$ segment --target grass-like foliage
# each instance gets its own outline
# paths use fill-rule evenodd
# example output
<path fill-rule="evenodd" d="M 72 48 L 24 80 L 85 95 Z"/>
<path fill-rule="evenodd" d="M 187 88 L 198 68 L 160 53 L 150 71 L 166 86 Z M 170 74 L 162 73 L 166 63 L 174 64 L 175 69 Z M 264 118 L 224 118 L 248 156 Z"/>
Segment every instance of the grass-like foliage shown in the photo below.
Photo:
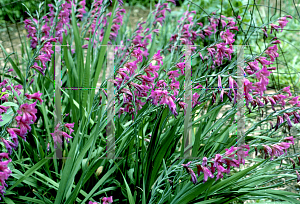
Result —
<path fill-rule="evenodd" d="M 300 203 L 298 194 L 276 189 L 286 182 L 300 181 L 297 153 L 293 151 L 295 135 L 290 135 L 290 129 L 300 121 L 298 96 L 291 94 L 292 86 L 283 87 L 273 93 L 265 92 L 270 88 L 271 77 L 278 67 L 275 62 L 282 56 L 280 39 L 275 36 L 284 32 L 287 25 L 300 19 L 296 16 L 285 14 L 276 18 L 251 27 L 253 16 L 242 9 L 243 1 L 222 3 L 219 10 L 204 9 L 202 3 L 192 2 L 186 3 L 188 9 L 180 15 L 172 14 L 175 0 L 161 1 L 152 9 L 146 21 L 138 23 L 133 31 L 128 28 L 128 20 L 122 1 L 99 0 L 87 6 L 85 1 L 61 0 L 49 5 L 49 11 L 45 12 L 43 3 L 39 5 L 36 14 L 28 13 L 30 17 L 24 21 L 28 35 L 22 44 L 22 65 L 16 63 L 0 44 L 6 56 L 1 75 L 0 125 L 2 150 L 0 154 L 0 176 L 2 200 L 7 203 L 52 203 L 56 204 L 91 203 L 118 203 L 143 204 L 166 203 L 176 204 L 189 203 L 230 203 L 264 199 Z M 246 7 L 251 7 L 253 13 L 257 6 L 248 2 Z M 248 156 L 255 152 L 255 158 Z M 254 116 L 258 120 L 248 120 Z"/>

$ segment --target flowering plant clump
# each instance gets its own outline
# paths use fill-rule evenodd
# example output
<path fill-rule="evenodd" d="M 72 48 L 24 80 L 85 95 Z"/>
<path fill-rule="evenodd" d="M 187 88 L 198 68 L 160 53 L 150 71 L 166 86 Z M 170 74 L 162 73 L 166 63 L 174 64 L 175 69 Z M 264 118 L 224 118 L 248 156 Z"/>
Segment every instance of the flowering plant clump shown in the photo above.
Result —
<path fill-rule="evenodd" d="M 283 191 L 275 192 L 269 181 L 277 181 L 276 187 L 282 185 L 281 178 L 299 182 L 300 178 L 294 159 L 300 160 L 300 155 L 290 153 L 295 144 L 296 135 L 291 135 L 291 129 L 300 121 L 298 96 L 292 94 L 290 85 L 274 93 L 267 93 L 273 72 L 278 69 L 277 62 L 281 56 L 280 52 L 282 40 L 274 36 L 290 24 L 287 18 L 294 19 L 291 15 L 277 17 L 277 22 L 271 21 L 269 30 L 264 24 L 254 31 L 264 36 L 264 48 L 248 54 L 246 49 L 242 61 L 237 45 L 242 44 L 247 45 L 252 43 L 250 34 L 240 35 L 245 29 L 242 15 L 225 16 L 221 13 L 187 9 L 178 16 L 171 13 L 176 4 L 175 0 L 159 1 L 151 11 L 146 21 L 139 21 L 132 33 L 126 26 L 128 22 L 122 1 L 95 0 L 89 5 L 87 1 L 56 0 L 54 4 L 48 4 L 49 12 L 42 12 L 42 3 L 36 15 L 28 13 L 30 17 L 24 21 L 27 32 L 26 51 L 23 58 L 27 59 L 24 73 L 5 52 L 13 70 L 1 75 L 0 127 L 3 150 L 0 154 L 1 178 L 0 192 L 5 202 L 31 199 L 32 202 L 63 203 L 71 204 L 76 202 L 93 204 L 98 203 L 194 203 L 198 202 L 227 203 L 239 200 L 268 198 L 298 203 L 299 194 Z M 235 117 L 241 117 L 240 104 L 245 100 L 245 125 L 241 141 L 234 123 L 241 124 Z M 250 114 L 262 117 L 261 121 L 248 121 Z M 251 153 L 255 153 L 256 158 L 251 158 Z"/>

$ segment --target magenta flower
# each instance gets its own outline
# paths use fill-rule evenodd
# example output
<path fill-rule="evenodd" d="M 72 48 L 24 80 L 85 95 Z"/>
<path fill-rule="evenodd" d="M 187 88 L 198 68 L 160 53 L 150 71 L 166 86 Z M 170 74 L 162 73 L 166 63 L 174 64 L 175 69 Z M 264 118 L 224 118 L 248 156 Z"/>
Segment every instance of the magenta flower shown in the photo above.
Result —
<path fill-rule="evenodd" d="M 267 97 L 271 104 L 273 110 L 276 111 L 274 107 L 275 104 L 276 106 L 276 104 L 275 100 L 271 97 L 267 96 Z"/>
<path fill-rule="evenodd" d="M 290 89 L 290 86 L 283 88 L 283 91 L 289 94 L 289 97 L 292 96 Z"/>
<path fill-rule="evenodd" d="M 207 166 L 207 157 L 203 157 L 202 167 L 203 166 Z"/>
<path fill-rule="evenodd" d="M 267 29 L 265 28 L 260 29 L 263 31 L 266 38 L 268 38 Z"/>
<path fill-rule="evenodd" d="M 191 176 L 191 180 L 195 185 L 197 182 L 197 178 L 194 172 L 191 168 L 188 168 L 188 172 L 189 172 Z"/>
<path fill-rule="evenodd" d="M 294 146 L 294 140 L 293 136 L 289 136 L 291 137 L 285 137 L 284 140 L 286 140 L 291 141 L 291 142 Z"/>
<path fill-rule="evenodd" d="M 213 178 L 214 178 L 214 176 L 208 167 L 203 166 L 201 165 L 197 165 L 197 170 L 198 176 L 200 176 L 200 172 L 203 172 L 204 174 L 204 178 L 203 183 L 205 183 L 207 181 L 208 177 Z"/>
<path fill-rule="evenodd" d="M 76 123 L 72 122 L 74 123 L 66 123 L 64 126 L 69 129 L 70 133 L 70 135 L 73 134 L 71 133 L 75 131 L 71 128 L 74 128 L 74 124 Z"/>
<path fill-rule="evenodd" d="M 218 88 L 222 88 L 221 76 L 219 74 L 218 77 Z"/>
<path fill-rule="evenodd" d="M 259 57 L 258 59 L 257 57 L 257 61 L 258 61 L 262 64 L 260 65 L 266 66 L 267 65 L 274 64 L 269 61 L 265 59 L 267 58 L 265 57 Z"/>
<path fill-rule="evenodd" d="M 40 55 L 36 58 L 34 59 L 41 61 L 41 62 L 45 68 L 45 63 L 48 61 L 52 61 L 48 58 L 50 57 L 46 54 L 42 54 Z"/>
<path fill-rule="evenodd" d="M 193 162 L 191 161 L 186 164 L 182 164 L 182 165 L 187 171 L 188 166 Z"/>
<path fill-rule="evenodd" d="M 5 188 L 6 187 L 8 186 L 5 182 L 8 178 L 12 172 L 8 167 L 8 163 L 9 163 L 13 160 L 9 159 L 5 161 L 2 161 L 3 156 L 4 157 L 8 158 L 8 156 L 6 157 L 5 153 L 1 153 L 0 171 L 0 181 L 2 185 L 0 187 L 0 192 L 4 198 Z"/>
<path fill-rule="evenodd" d="M 299 96 L 295 96 L 297 97 L 291 98 L 293 99 L 288 102 L 292 105 L 300 104 L 299 103 L 298 99 L 299 97 Z"/>
<path fill-rule="evenodd" d="M 280 146 L 276 144 L 275 144 L 273 145 L 272 146 L 272 155 L 275 156 L 280 156 L 284 154 L 284 147 Z"/>
<path fill-rule="evenodd" d="M 286 119 L 289 127 L 292 127 L 292 125 L 291 121 L 289 117 L 286 113 L 283 113 L 284 118 Z"/>
<path fill-rule="evenodd" d="M 140 46 L 138 49 L 133 51 L 131 55 L 132 56 L 136 58 L 138 59 L 134 62 L 142 62 L 143 60 L 142 51 L 140 50 Z"/>
<path fill-rule="evenodd" d="M 170 71 L 166 74 L 169 76 L 169 79 L 172 79 L 172 82 L 176 81 L 175 78 L 175 77 L 179 77 L 180 75 L 181 74 L 177 72 L 179 71 Z"/>
<path fill-rule="evenodd" d="M 263 145 L 264 150 L 265 154 L 265 160 L 267 156 L 271 156 L 272 154 L 272 149 L 267 145 Z"/>
<path fill-rule="evenodd" d="M 34 123 L 33 121 L 26 120 L 22 120 L 24 119 L 20 116 L 16 116 L 15 119 L 17 122 L 19 128 L 20 126 L 20 134 L 22 135 L 26 135 L 28 130 L 31 131 L 31 129 L 30 125 Z"/>
<path fill-rule="evenodd" d="M 44 71 L 43 73 L 44 69 L 39 66 L 38 65 L 36 61 L 33 66 L 29 67 L 35 69 L 39 72 L 44 76 L 45 76 Z"/>
<path fill-rule="evenodd" d="M 7 131 L 11 137 L 11 138 L 14 142 L 17 147 L 18 145 L 19 141 L 18 143 L 18 138 L 16 132 L 12 129 L 17 129 L 15 128 L 7 128 Z"/>
<path fill-rule="evenodd" d="M 10 107 L 11 106 L 4 106 L 0 105 L 0 113 L 1 115 L 4 111 L 5 114 Z"/>
<path fill-rule="evenodd" d="M 281 27 L 281 31 L 282 33 L 283 29 L 287 24 L 289 21 L 285 18 L 287 17 L 282 17 L 281 18 L 280 17 L 278 21 L 279 25 L 280 29 Z"/>
<path fill-rule="evenodd" d="M 217 165 L 217 167 L 216 167 L 218 171 L 216 178 L 216 181 L 221 178 L 223 178 L 223 173 L 227 173 L 227 170 L 221 165 Z"/>
<path fill-rule="evenodd" d="M 29 121 L 33 120 L 33 122 L 35 122 L 37 118 L 35 114 L 37 113 L 37 109 L 35 108 L 36 104 L 36 102 L 35 102 L 31 104 L 26 103 L 21 105 L 19 110 L 17 110 L 18 115 L 19 114 L 23 114 L 22 116 L 22 120 L 25 121 Z"/>
<path fill-rule="evenodd" d="M 279 31 L 277 30 L 281 27 L 277 25 L 276 25 L 272 23 L 269 25 L 271 26 L 271 30 L 270 34 L 272 34 L 273 30 Z"/>
<path fill-rule="evenodd" d="M 158 64 L 159 65 L 163 65 L 162 57 L 160 53 L 160 50 L 158 50 L 158 51 L 155 55 L 154 53 L 153 60 L 155 60 Z"/>
<path fill-rule="evenodd" d="M 159 65 L 153 65 L 151 62 L 149 65 L 149 67 L 148 67 L 144 70 L 147 74 L 147 75 L 151 73 L 155 75 L 154 76 L 156 79 L 158 76 L 157 70 L 158 71 L 160 67 Z"/>
<path fill-rule="evenodd" d="M 275 60 L 275 58 L 279 57 L 279 54 L 277 52 L 278 49 L 276 43 L 274 46 L 267 48 L 266 52 L 265 50 L 266 54 L 268 54 L 270 57 L 272 62 L 276 61 Z"/>
<path fill-rule="evenodd" d="M 176 67 L 180 69 L 182 75 L 186 74 L 184 73 L 185 63 L 183 62 L 179 62 L 181 63 L 177 63 L 176 66 Z"/>
<path fill-rule="evenodd" d="M 243 163 L 241 164 L 245 165 L 245 160 L 244 158 L 248 156 L 249 156 L 248 153 L 249 149 L 249 145 L 245 145 L 245 146 L 238 147 L 238 149 L 236 153 L 238 157 L 238 163 Z M 248 149 L 247 151 L 243 151 L 243 148 L 247 148 Z"/>
<path fill-rule="evenodd" d="M 226 44 L 231 44 L 236 40 L 232 38 L 235 36 L 235 35 L 228 30 L 230 29 L 227 29 L 225 33 L 223 30 L 220 34 L 221 37 L 224 41 L 225 39 Z"/>
<path fill-rule="evenodd" d="M 12 149 L 15 149 L 16 151 L 17 145 L 8 140 L 6 140 L 3 138 L 1 138 L 1 140 L 5 146 L 5 147 L 10 155 L 12 153 Z"/>
<path fill-rule="evenodd" d="M 296 169 L 297 178 L 297 182 L 299 182 L 300 180 L 300 176 L 297 170 Z"/>
<path fill-rule="evenodd" d="M 26 93 L 24 94 L 27 98 L 28 99 L 36 99 L 40 101 L 41 104 L 43 101 L 40 97 L 41 97 L 42 93 L 41 94 L 39 90 L 38 92 L 35 93 L 30 95 Z"/>
<path fill-rule="evenodd" d="M 64 132 L 60 130 L 59 129 L 60 124 L 58 123 L 56 127 L 55 126 L 55 130 L 54 133 L 49 133 L 52 135 L 54 142 L 54 147 L 57 148 L 57 143 L 60 143 L 61 145 L 62 141 L 61 136 L 62 136 L 67 140 L 65 141 L 69 142 L 69 138 L 73 138 L 65 132 Z"/>
<path fill-rule="evenodd" d="M 274 40 L 276 41 L 272 41 L 271 44 L 281 44 L 280 40 Z"/>

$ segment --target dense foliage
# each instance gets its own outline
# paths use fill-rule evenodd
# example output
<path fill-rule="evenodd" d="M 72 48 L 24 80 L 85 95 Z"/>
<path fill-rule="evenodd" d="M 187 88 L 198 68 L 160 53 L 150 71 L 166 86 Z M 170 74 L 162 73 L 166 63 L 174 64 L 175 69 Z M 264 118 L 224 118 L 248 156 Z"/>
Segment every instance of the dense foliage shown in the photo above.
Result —
<path fill-rule="evenodd" d="M 270 74 L 277 68 L 273 65 L 280 56 L 279 50 L 281 42 L 274 34 L 281 33 L 294 17 L 286 14 L 272 22 L 269 29 L 264 25 L 241 36 L 243 16 L 215 11 L 204 12 L 199 6 L 197 10 L 187 10 L 180 16 L 171 15 L 175 4 L 174 0 L 160 1 L 151 12 L 146 21 L 138 23 L 133 33 L 126 28 L 125 14 L 122 1 L 95 0 L 88 8 L 86 1 L 65 0 L 49 4 L 49 11 L 45 16 L 40 4 L 37 17 L 29 13 L 30 17 L 24 21 L 28 36 L 25 46 L 24 58 L 26 62 L 26 73 L 22 72 L 2 46 L 11 67 L 7 63 L 1 75 L 1 85 L 2 90 L 0 106 L 1 118 L 0 126 L 3 151 L 0 155 L 1 193 L 5 202 L 16 203 L 125 203 L 221 203 L 240 202 L 251 199 L 285 200 L 294 203 L 299 203 L 299 194 L 273 189 L 283 184 L 282 177 L 287 182 L 300 180 L 296 165 L 297 155 L 291 153 L 295 135 L 283 135 L 283 130 L 288 132 L 292 126 L 300 121 L 298 96 L 293 96 L 289 86 L 267 95 Z M 243 136 L 244 142 L 237 141 L 237 116 L 241 116 L 239 105 L 245 99 L 245 115 L 253 114 L 262 115 L 262 120 L 246 123 Z M 264 34 L 264 48 L 256 52 L 248 52 L 248 47 L 244 47 L 245 54 L 240 62 L 240 45 L 251 45 L 250 36 L 257 32 Z M 259 135 L 253 133 L 259 127 L 263 127 Z M 248 156 L 253 152 L 258 156 L 253 159 Z M 108 6 L 113 6 L 112 12 L 108 11 Z M 186 137 L 190 139 L 187 146 Z M 62 147 L 62 152 L 56 151 Z"/>

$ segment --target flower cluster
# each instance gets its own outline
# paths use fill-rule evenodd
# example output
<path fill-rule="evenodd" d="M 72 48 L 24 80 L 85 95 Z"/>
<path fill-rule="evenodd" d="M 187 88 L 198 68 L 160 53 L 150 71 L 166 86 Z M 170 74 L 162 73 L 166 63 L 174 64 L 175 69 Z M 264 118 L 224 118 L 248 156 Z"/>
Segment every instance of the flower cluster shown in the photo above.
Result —
<path fill-rule="evenodd" d="M 294 146 L 294 139 L 291 135 L 291 137 L 287 137 L 283 139 L 291 142 L 283 142 L 271 145 L 263 145 L 263 147 L 265 154 L 265 160 L 268 156 L 272 157 L 269 159 L 272 160 L 274 159 L 274 156 L 276 156 L 278 157 L 284 154 L 284 153 L 287 154 L 287 151 L 292 143 Z"/>
<path fill-rule="evenodd" d="M 279 25 L 274 24 L 272 23 L 270 24 L 271 28 L 270 34 L 272 34 L 273 30 L 279 31 L 278 30 L 280 27 L 281 29 L 281 33 L 283 30 L 283 29 L 287 24 L 289 22 L 286 18 L 294 19 L 293 18 L 293 17 L 289 15 L 288 15 L 284 17 L 280 17 L 277 22 L 278 22 Z"/>
<path fill-rule="evenodd" d="M 74 127 L 74 123 L 68 123 L 64 124 L 64 126 L 62 127 L 68 128 L 70 133 L 68 134 L 60 129 L 62 129 L 62 128 L 60 123 L 58 123 L 55 128 L 55 129 L 54 133 L 49 133 L 52 135 L 54 143 L 54 148 L 57 148 L 57 143 L 58 143 L 62 144 L 62 139 L 60 138 L 64 137 L 69 144 L 69 138 L 73 138 L 70 136 L 71 134 L 74 130 L 72 128 Z"/>
<path fill-rule="evenodd" d="M 235 147 L 233 146 L 229 149 L 225 149 L 226 151 L 224 155 L 216 154 L 214 158 L 211 159 L 210 166 L 208 163 L 208 159 L 204 156 L 202 164 L 197 164 L 197 173 L 199 177 L 201 172 L 203 172 L 204 176 L 203 183 L 207 182 L 208 177 L 213 178 L 214 178 L 216 172 L 216 180 L 223 178 L 223 174 L 225 173 L 229 174 L 230 172 L 230 167 L 235 167 L 239 168 L 240 164 L 245 164 L 245 160 L 244 158 L 248 156 L 249 148 L 250 150 L 249 145 L 242 145 L 239 147 Z M 195 185 L 197 182 L 197 178 L 194 172 L 189 166 L 191 163 L 191 161 L 186 164 L 182 164 L 182 165 L 187 171 L 191 176 L 191 180 Z M 244 148 L 248 149 L 246 150 L 248 151 L 244 151 Z"/>
<path fill-rule="evenodd" d="M 6 181 L 12 172 L 8 167 L 8 165 L 12 160 L 8 157 L 8 153 L 0 153 L 0 183 L 1 181 L 0 192 L 3 197 L 4 197 L 5 190 L 5 187 L 9 186 L 4 182 Z M 3 162 L 3 158 L 9 159 Z M 1 201 L 1 196 L 0 199 Z"/>

